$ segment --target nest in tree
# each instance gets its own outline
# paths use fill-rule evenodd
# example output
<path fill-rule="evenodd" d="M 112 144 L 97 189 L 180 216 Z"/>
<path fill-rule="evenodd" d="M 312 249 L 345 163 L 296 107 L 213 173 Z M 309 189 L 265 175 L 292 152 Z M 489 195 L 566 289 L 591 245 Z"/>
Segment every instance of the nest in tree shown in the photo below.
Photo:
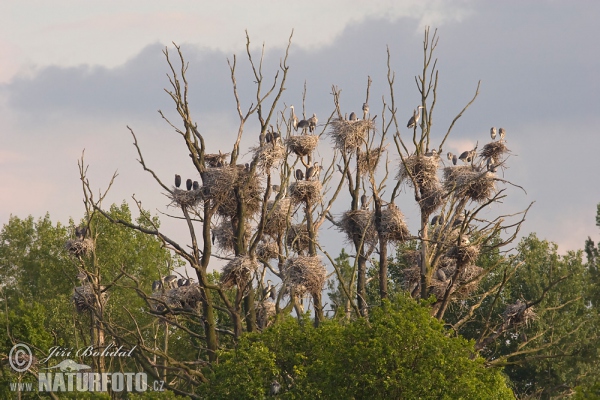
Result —
<path fill-rule="evenodd" d="M 306 225 L 302 224 L 296 224 L 290 226 L 287 232 L 286 238 L 286 242 L 287 246 L 293 249 L 298 253 L 300 253 L 309 249 L 310 238 L 308 232 Z"/>
<path fill-rule="evenodd" d="M 199 202 L 203 199 L 203 188 L 196 190 L 184 190 L 177 188 L 173 188 L 172 192 L 167 194 L 167 196 L 171 201 L 171 205 L 176 205 L 182 207 L 193 207 L 197 206 Z"/>
<path fill-rule="evenodd" d="M 273 241 L 269 241 L 265 242 L 260 242 L 257 247 L 256 253 L 258 258 L 263 261 L 266 261 L 272 259 L 277 259 L 279 255 L 278 244 Z"/>
<path fill-rule="evenodd" d="M 354 151 L 356 148 L 361 146 L 365 141 L 369 130 L 375 130 L 375 124 L 372 120 L 368 119 L 366 120 L 349 121 L 347 120 L 338 120 L 330 122 L 331 131 L 329 132 L 334 141 L 334 147 L 344 152 Z"/>
<path fill-rule="evenodd" d="M 235 258 L 223 267 L 220 280 L 222 287 L 226 289 L 234 286 L 238 286 L 238 288 L 244 288 L 251 279 L 252 278 L 252 274 L 258 267 L 257 261 L 246 256 L 240 256 Z"/>
<path fill-rule="evenodd" d="M 266 175 L 272 167 L 279 165 L 285 155 L 285 149 L 281 143 L 277 140 L 258 147 L 249 150 L 254 154 L 254 158 L 258 159 L 258 166 Z"/>
<path fill-rule="evenodd" d="M 458 277 L 458 281 L 457 296 L 460 298 L 465 298 L 473 292 L 477 290 L 484 270 L 482 268 L 475 265 L 468 265 L 460 270 Z"/>
<path fill-rule="evenodd" d="M 211 168 L 215 168 L 219 165 L 219 161 L 222 165 L 225 165 L 225 160 L 230 154 L 231 153 L 227 153 L 223 154 L 204 154 L 204 159 L 206 166 L 210 167 Z"/>
<path fill-rule="evenodd" d="M 479 246 L 472 244 L 462 244 L 459 246 L 454 246 L 448 251 L 447 256 L 456 260 L 457 265 L 462 265 L 473 264 L 477 260 L 480 251 Z"/>
<path fill-rule="evenodd" d="M 429 293 L 434 295 L 438 301 L 442 301 L 448 289 L 450 282 L 449 280 L 443 281 L 436 278 L 433 278 L 430 280 Z M 456 290 L 455 284 L 450 290 L 451 294 Z"/>
<path fill-rule="evenodd" d="M 299 135 L 297 136 L 291 136 L 286 140 L 286 144 L 289 150 L 293 152 L 299 156 L 306 156 L 312 153 L 316 148 L 318 144 L 319 137 L 315 135 Z"/>
<path fill-rule="evenodd" d="M 410 237 L 410 233 L 404 220 L 404 216 L 398 208 L 394 207 L 388 207 L 381 210 L 381 225 L 380 227 L 382 236 L 388 241 L 397 242 L 404 242 Z M 374 213 L 372 217 L 375 217 Z"/>
<path fill-rule="evenodd" d="M 436 184 L 431 186 L 423 187 L 420 194 L 422 196 L 418 202 L 421 209 L 424 214 L 428 216 L 432 214 L 443 204 L 444 198 L 444 192 L 441 186 L 436 182 Z"/>
<path fill-rule="evenodd" d="M 81 313 L 85 311 L 92 310 L 96 305 L 96 296 L 94 290 L 92 286 L 88 284 L 84 284 L 83 286 L 75 287 L 74 292 L 72 296 L 77 312 Z M 108 299 L 108 292 L 101 292 L 100 299 L 102 305 L 105 305 Z M 102 285 L 100 289 L 101 291 L 105 288 Z"/>
<path fill-rule="evenodd" d="M 495 177 L 493 173 L 485 171 L 478 171 L 472 167 L 468 166 L 450 167 L 444 168 L 444 186 L 448 191 L 455 190 L 459 195 L 467 197 L 476 202 L 482 202 L 490 198 L 495 191 Z"/>
<path fill-rule="evenodd" d="M 273 324 L 273 318 L 276 313 L 276 307 L 275 303 L 271 300 L 267 300 L 267 301 L 255 303 L 255 308 L 257 316 L 257 320 L 258 328 L 262 330 Z"/>
<path fill-rule="evenodd" d="M 485 145 L 481 151 L 480 156 L 485 159 L 490 158 L 494 164 L 498 163 L 502 160 L 502 156 L 509 151 L 504 142 L 505 141 L 494 141 Z"/>
<path fill-rule="evenodd" d="M 351 243 L 362 241 L 365 244 L 374 244 L 378 241 L 377 234 L 373 220 L 373 212 L 360 209 L 362 210 L 351 210 L 344 213 L 339 223 L 340 230 L 344 232 Z"/>
<path fill-rule="evenodd" d="M 527 307 L 526 303 L 522 302 L 521 300 L 517 300 L 517 302 L 513 304 L 508 305 L 502 316 L 506 324 L 510 325 L 514 327 L 525 324 L 526 326 L 531 321 L 537 318 L 536 314 L 532 307 Z"/>
<path fill-rule="evenodd" d="M 66 242 L 65 245 L 66 250 L 70 253 L 75 256 L 86 256 L 90 254 L 94 249 L 94 241 L 90 238 L 86 238 L 82 240 L 80 239 L 71 239 Z"/>
<path fill-rule="evenodd" d="M 283 233 L 287 225 L 289 215 L 291 210 L 290 207 L 291 202 L 289 197 L 279 199 L 276 204 L 274 200 L 267 203 L 267 218 L 263 229 L 263 233 L 273 236 Z"/>
<path fill-rule="evenodd" d="M 413 155 L 404 158 L 404 162 L 400 163 L 398 175 L 397 175 L 396 179 L 402 182 L 406 182 L 410 187 L 414 188 L 416 183 L 417 187 L 424 191 L 438 186 L 439 178 L 438 180 L 437 171 L 440 159 L 437 154 L 433 156 Z"/>
<path fill-rule="evenodd" d="M 237 244 L 237 240 L 231 220 L 227 219 L 223 219 L 220 224 L 215 227 L 212 232 L 214 236 L 217 247 L 223 251 L 233 252 Z M 250 227 L 247 222 L 245 225 L 244 239 L 244 243 L 248 243 L 251 234 Z"/>
<path fill-rule="evenodd" d="M 290 185 L 290 195 L 295 205 L 296 204 L 306 202 L 313 204 L 321 199 L 321 192 L 322 186 L 320 180 L 312 180 L 310 181 L 302 180 L 294 182 Z"/>
<path fill-rule="evenodd" d="M 195 283 L 188 286 L 183 286 L 174 288 L 167 291 L 159 291 L 152 294 L 150 302 L 152 309 L 157 312 L 162 312 L 166 310 L 165 305 L 171 308 L 179 308 L 187 310 L 196 310 L 198 305 L 202 299 L 200 288 L 198 283 Z"/>
<path fill-rule="evenodd" d="M 365 175 L 370 173 L 374 173 L 381 158 L 385 149 L 381 147 L 375 147 L 377 148 L 371 149 L 367 152 L 361 152 L 357 154 L 357 164 L 361 175 Z"/>
<path fill-rule="evenodd" d="M 231 189 L 237 180 L 240 169 L 234 166 L 225 166 L 223 167 L 206 169 L 202 175 L 203 185 L 203 193 L 205 197 L 216 202 L 225 199 L 230 195 Z"/>
<path fill-rule="evenodd" d="M 243 196 L 246 209 L 246 216 L 254 215 L 259 211 L 262 198 L 263 190 L 260 184 L 260 179 L 256 174 L 252 174 L 242 166 L 217 168 L 207 169 L 204 173 L 204 195 L 219 204 L 217 212 L 219 215 L 232 218 L 237 215 L 237 206 L 239 196 Z"/>
<path fill-rule="evenodd" d="M 314 256 L 298 256 L 289 258 L 284 265 L 284 272 L 290 285 L 295 289 L 297 295 L 301 295 L 307 292 L 314 294 L 320 293 L 326 278 L 326 270 L 319 257 Z"/>

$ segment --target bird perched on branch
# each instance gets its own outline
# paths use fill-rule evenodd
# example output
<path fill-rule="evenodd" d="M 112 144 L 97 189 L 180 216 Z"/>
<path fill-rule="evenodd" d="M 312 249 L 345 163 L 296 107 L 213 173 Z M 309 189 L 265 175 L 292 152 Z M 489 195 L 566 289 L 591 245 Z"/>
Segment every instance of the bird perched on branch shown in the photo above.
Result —
<path fill-rule="evenodd" d="M 366 116 L 369 112 L 369 107 L 368 103 L 364 102 L 366 103 L 363 103 L 362 109 L 364 114 L 364 118 L 366 118 Z"/>
<path fill-rule="evenodd" d="M 192 189 L 193 183 L 191 179 L 187 179 L 186 182 L 186 187 L 188 191 Z"/>
<path fill-rule="evenodd" d="M 80 226 L 82 227 L 76 227 L 75 230 L 75 235 L 78 240 L 84 240 L 87 234 L 87 228 L 84 226 Z"/>
<path fill-rule="evenodd" d="M 304 174 L 302 170 L 301 169 L 297 169 L 295 172 L 295 176 L 296 180 L 300 181 L 304 179 Z"/>
<path fill-rule="evenodd" d="M 309 127 L 309 131 L 312 133 L 315 129 L 317 125 L 318 121 L 317 117 L 315 113 L 314 112 L 312 116 L 308 121 Z"/>
<path fill-rule="evenodd" d="M 262 299 L 264 300 L 269 297 L 273 300 L 276 300 L 276 292 L 275 288 L 270 280 L 267 280 L 267 287 L 264 288 L 262 294 Z"/>
<path fill-rule="evenodd" d="M 268 144 L 272 142 L 273 140 L 273 135 L 272 133 L 267 131 L 265 134 L 265 142 Z"/>
<path fill-rule="evenodd" d="M 443 225 L 444 221 L 444 217 L 440 214 L 441 215 L 437 215 L 432 218 L 431 225 L 437 225 L 435 224 Z"/>
<path fill-rule="evenodd" d="M 413 111 L 413 115 L 409 120 L 407 126 L 407 128 L 412 128 L 416 127 L 421 117 L 421 109 L 425 108 L 422 106 L 418 106 L 417 109 L 417 111 Z"/>
<path fill-rule="evenodd" d="M 494 128 L 493 126 L 490 130 L 490 135 L 493 141 L 494 140 L 495 140 L 497 133 L 495 126 Z"/>
<path fill-rule="evenodd" d="M 175 185 L 178 189 L 181 185 L 181 181 L 182 183 L 181 176 L 177 174 L 175 176 Z"/>

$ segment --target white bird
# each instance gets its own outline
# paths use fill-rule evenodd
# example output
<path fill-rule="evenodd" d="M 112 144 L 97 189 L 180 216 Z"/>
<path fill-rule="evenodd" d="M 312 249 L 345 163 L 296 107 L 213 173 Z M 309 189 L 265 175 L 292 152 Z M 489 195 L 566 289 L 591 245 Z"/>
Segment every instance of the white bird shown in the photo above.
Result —
<path fill-rule="evenodd" d="M 294 110 L 294 106 L 292 105 L 290 108 L 292 113 L 291 120 L 293 128 L 297 131 L 298 127 L 298 119 L 296 115 Z"/>
<path fill-rule="evenodd" d="M 315 129 L 317 125 L 318 121 L 317 117 L 315 113 L 313 113 L 312 117 L 308 119 L 309 129 L 310 132 L 313 132 Z"/>
<path fill-rule="evenodd" d="M 505 129 L 503 128 L 499 128 L 499 132 L 500 140 L 504 140 L 505 138 Z"/>
<path fill-rule="evenodd" d="M 418 112 L 413 112 L 413 116 L 409 119 L 407 126 L 407 128 L 412 128 L 416 127 L 420 119 L 421 115 L 421 109 L 425 108 L 422 106 L 418 106 L 417 111 Z"/>
<path fill-rule="evenodd" d="M 494 140 L 495 140 L 497 133 L 495 126 L 494 128 L 493 126 L 490 130 L 490 135 L 493 141 Z"/>

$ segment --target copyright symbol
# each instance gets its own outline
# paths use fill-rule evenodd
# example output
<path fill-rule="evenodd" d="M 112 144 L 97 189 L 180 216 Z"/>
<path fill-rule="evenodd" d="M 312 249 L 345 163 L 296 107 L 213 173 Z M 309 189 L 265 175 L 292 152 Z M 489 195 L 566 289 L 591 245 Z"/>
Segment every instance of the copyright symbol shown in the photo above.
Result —
<path fill-rule="evenodd" d="M 32 364 L 33 358 L 32 353 L 30 349 L 27 345 L 21 343 L 13 346 L 10 351 L 9 356 L 9 363 L 12 369 L 18 372 L 23 372 L 29 369 Z"/>

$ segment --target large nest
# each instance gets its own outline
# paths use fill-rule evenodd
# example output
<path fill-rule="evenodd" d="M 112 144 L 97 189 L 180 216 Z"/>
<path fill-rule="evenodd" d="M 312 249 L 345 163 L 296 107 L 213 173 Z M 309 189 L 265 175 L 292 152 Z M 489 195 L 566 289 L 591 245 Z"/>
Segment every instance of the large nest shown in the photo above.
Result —
<path fill-rule="evenodd" d="M 424 214 L 428 216 L 432 214 L 443 204 L 444 198 L 444 192 L 441 186 L 436 182 L 435 185 L 423 187 L 420 194 L 421 198 L 418 202 L 421 209 Z"/>
<path fill-rule="evenodd" d="M 266 234 L 273 236 L 283 233 L 288 223 L 288 217 L 291 211 L 290 206 L 291 203 L 290 198 L 280 198 L 278 202 L 270 201 L 267 204 L 267 219 L 266 219 L 263 231 Z"/>
<path fill-rule="evenodd" d="M 410 233 L 404 220 L 404 216 L 398 208 L 394 206 L 389 206 L 385 209 L 382 209 L 381 214 L 381 225 L 380 227 L 383 238 L 389 241 L 396 242 L 404 242 L 410 237 Z"/>
<path fill-rule="evenodd" d="M 181 207 L 193 207 L 197 206 L 199 202 L 203 199 L 203 189 L 201 188 L 197 190 L 184 190 L 177 188 L 173 188 L 173 191 L 167 195 L 171 200 L 171 204 L 177 205 Z"/>
<path fill-rule="evenodd" d="M 213 200 L 214 202 L 219 203 L 218 214 L 227 217 L 233 217 L 237 215 L 237 211 L 238 195 L 243 194 L 246 208 L 247 216 L 253 215 L 259 211 L 262 198 L 263 190 L 260 184 L 260 179 L 256 174 L 252 174 L 241 165 L 240 166 L 216 168 L 207 169 L 204 173 L 204 195 Z"/>
<path fill-rule="evenodd" d="M 276 313 L 276 306 L 274 302 L 268 299 L 267 301 L 255 303 L 255 308 L 257 316 L 257 324 L 259 329 L 265 329 L 273 323 L 273 318 Z"/>
<path fill-rule="evenodd" d="M 266 175 L 272 167 L 279 165 L 285 155 L 285 149 L 281 143 L 277 140 L 259 147 L 253 148 L 250 151 L 254 154 L 254 158 L 258 159 L 258 166 Z"/>
<path fill-rule="evenodd" d="M 297 295 L 301 295 L 307 292 L 314 294 L 321 293 L 326 277 L 326 270 L 319 257 L 303 256 L 296 256 L 288 259 L 284 265 L 284 271 L 289 283 L 295 290 Z"/>
<path fill-rule="evenodd" d="M 234 166 L 227 166 L 223 167 L 206 169 L 202 175 L 203 185 L 203 194 L 208 198 L 215 201 L 221 201 L 229 196 L 232 188 L 237 180 L 240 169 Z"/>
<path fill-rule="evenodd" d="M 460 269 L 454 285 L 450 289 L 453 301 L 465 298 L 479 287 L 479 283 L 482 276 L 483 269 L 475 265 L 468 265 Z M 451 259 L 446 258 L 445 262 L 441 262 L 436 271 L 432 276 L 429 283 L 429 292 L 435 295 L 438 300 L 441 300 L 447 291 L 452 278 L 456 272 L 456 263 Z M 416 298 L 420 297 L 420 283 L 421 278 L 419 266 L 416 265 L 402 270 L 404 288 L 412 292 Z"/>
<path fill-rule="evenodd" d="M 375 124 L 372 120 L 369 119 L 365 120 L 359 120 L 355 121 L 339 120 L 330 122 L 331 129 L 330 134 L 334 141 L 334 146 L 338 149 L 344 152 L 353 151 L 364 143 L 369 130 L 375 129 Z"/>
<path fill-rule="evenodd" d="M 370 173 L 374 173 L 381 158 L 385 149 L 381 147 L 375 147 L 377 148 L 371 149 L 367 152 L 362 152 L 358 153 L 357 158 L 357 162 L 359 170 L 362 176 Z"/>
<path fill-rule="evenodd" d="M 478 171 L 472 167 L 468 166 L 450 167 L 444 168 L 444 186 L 448 191 L 455 190 L 459 194 L 467 197 L 474 201 L 481 202 L 490 198 L 495 191 L 495 177 L 493 173 L 485 171 Z"/>
<path fill-rule="evenodd" d="M 402 182 L 406 182 L 409 186 L 414 188 L 416 183 L 417 187 L 424 191 L 438 186 L 439 180 L 437 174 L 440 159 L 437 154 L 433 156 L 413 155 L 404 158 L 404 162 L 400 163 L 398 175 L 397 175 L 396 179 Z"/>
<path fill-rule="evenodd" d="M 257 269 L 258 265 L 255 259 L 252 259 L 246 256 L 240 256 L 235 258 L 223 267 L 220 280 L 223 288 L 227 289 L 237 285 L 240 288 L 244 288 L 249 281 L 251 280 L 253 272 Z"/>
<path fill-rule="evenodd" d="M 233 252 L 237 244 L 237 240 L 233 226 L 231 220 L 227 219 L 223 219 L 220 224 L 215 227 L 212 232 L 214 236 L 217 247 L 223 251 L 228 251 Z M 244 243 L 248 243 L 251 234 L 250 227 L 247 222 L 245 225 L 244 239 Z"/>
<path fill-rule="evenodd" d="M 287 246 L 291 248 L 298 253 L 308 250 L 310 241 L 310 239 L 306 225 L 302 224 L 296 224 L 290 226 L 287 232 L 286 238 L 286 242 Z"/>
<path fill-rule="evenodd" d="M 66 250 L 70 252 L 73 256 L 86 256 L 90 254 L 94 249 L 94 241 L 90 238 L 82 239 L 71 239 L 66 242 L 65 245 Z"/>
<path fill-rule="evenodd" d="M 503 154 L 509 151 L 504 142 L 505 141 L 494 141 L 485 145 L 481 151 L 480 156 L 485 159 L 490 158 L 494 164 L 499 163 L 502 159 Z"/>
<path fill-rule="evenodd" d="M 349 241 L 353 243 L 362 241 L 366 244 L 374 244 L 378 240 L 377 235 L 373 221 L 373 212 L 366 210 L 351 210 L 344 213 L 339 223 L 339 227 L 346 235 Z"/>
<path fill-rule="evenodd" d="M 523 324 L 528 325 L 529 322 L 538 318 L 533 308 L 534 307 L 527 307 L 526 303 L 518 299 L 517 302 L 513 304 L 508 305 L 502 316 L 506 324 L 516 327 Z"/>
<path fill-rule="evenodd" d="M 473 264 L 477 260 L 480 251 L 479 246 L 466 242 L 458 246 L 451 247 L 446 256 L 456 260 L 457 265 L 462 265 Z"/>
<path fill-rule="evenodd" d="M 256 252 L 258 259 L 265 261 L 278 258 L 279 254 L 278 244 L 273 241 L 262 242 L 262 241 L 258 244 Z"/>
<path fill-rule="evenodd" d="M 289 150 L 293 152 L 297 155 L 302 157 L 311 154 L 318 145 L 319 137 L 315 135 L 300 135 L 296 136 L 291 136 L 286 140 L 286 144 Z"/>
<path fill-rule="evenodd" d="M 202 299 L 200 288 L 198 283 L 174 288 L 167 291 L 158 291 L 152 294 L 150 302 L 152 309 L 157 312 L 164 312 L 167 308 L 165 307 L 189 310 L 196 310 L 198 305 Z"/>
<path fill-rule="evenodd" d="M 92 286 L 88 284 L 84 284 L 83 286 L 75 287 L 74 292 L 72 296 L 77 312 L 81 313 L 85 311 L 92 310 L 96 305 L 96 296 L 94 290 Z M 108 300 L 108 293 L 102 290 L 106 289 L 102 286 L 100 289 L 101 291 L 100 300 L 103 306 Z"/>
<path fill-rule="evenodd" d="M 290 195 L 292 199 L 295 204 L 306 202 L 313 204 L 321 199 L 321 192 L 322 186 L 319 180 L 310 181 L 302 180 L 294 182 L 290 185 Z"/>
<path fill-rule="evenodd" d="M 209 167 L 213 168 L 217 167 L 220 163 L 223 167 L 226 163 L 226 159 L 230 154 L 231 153 L 226 153 L 224 154 L 204 154 L 204 158 L 205 164 Z"/>

